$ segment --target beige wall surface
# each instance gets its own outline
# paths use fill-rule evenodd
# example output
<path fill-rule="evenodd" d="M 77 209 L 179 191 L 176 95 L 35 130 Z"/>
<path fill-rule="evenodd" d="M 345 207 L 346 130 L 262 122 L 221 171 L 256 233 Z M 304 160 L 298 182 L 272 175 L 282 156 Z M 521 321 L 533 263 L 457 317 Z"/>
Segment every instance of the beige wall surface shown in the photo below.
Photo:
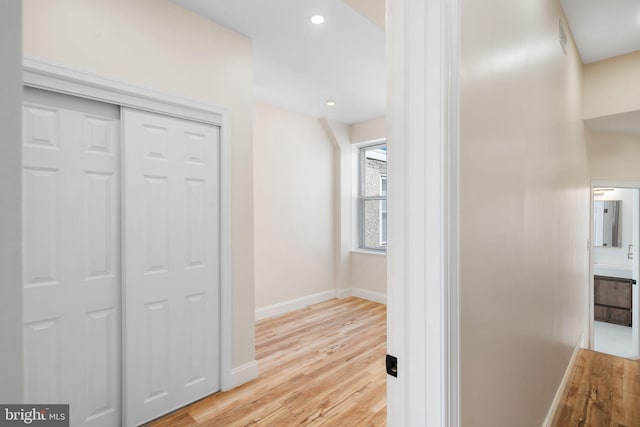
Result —
<path fill-rule="evenodd" d="M 382 28 L 385 29 L 385 0 L 344 0 L 350 7 Z"/>
<path fill-rule="evenodd" d="M 335 285 L 337 290 L 351 288 L 351 278 L 352 220 L 351 169 L 350 155 L 344 153 L 350 153 L 350 142 L 349 138 L 350 126 L 346 124 L 324 118 L 319 120 L 333 146 L 333 159 L 334 165 L 333 182 L 334 200 L 333 204 L 334 226 Z"/>
<path fill-rule="evenodd" d="M 0 402 L 11 403 L 21 403 L 23 398 L 22 289 L 22 238 L 21 185 L 22 167 L 21 154 L 22 72 L 22 48 L 21 1 L 17 0 L 0 1 L 0 128 L 2 132 L 0 147 L 0 335 L 2 342 L 0 346 Z"/>
<path fill-rule="evenodd" d="M 610 133 L 589 132 L 587 135 L 590 179 L 595 181 L 599 180 L 640 182 L 640 169 L 639 165 L 640 153 L 640 135 L 626 135 Z"/>
<path fill-rule="evenodd" d="M 254 119 L 255 258 L 256 278 L 256 307 L 260 308 L 325 291 L 335 290 L 334 177 L 334 147 L 327 135 L 320 120 L 265 104 L 256 104 Z"/>
<path fill-rule="evenodd" d="M 165 0 L 55 0 L 24 0 L 24 52 L 26 56 L 50 61 L 67 67 L 134 84 L 182 97 L 189 98 L 228 108 L 231 113 L 232 179 L 232 202 L 233 312 L 233 365 L 238 366 L 254 360 L 254 264 L 253 249 L 252 86 L 251 41 L 247 38 Z"/>
<path fill-rule="evenodd" d="M 351 256 L 352 288 L 362 289 L 386 295 L 387 291 L 386 289 L 387 283 L 386 278 L 387 270 L 385 254 L 372 254 L 360 252 L 353 252 Z"/>
<path fill-rule="evenodd" d="M 565 56 L 558 40 L 558 20 L 564 19 L 558 0 L 515 2 L 509 0 L 461 0 L 461 60 L 460 201 L 461 425 L 479 427 L 539 427 L 543 423 L 575 347 L 579 344 L 587 325 L 589 192 L 586 151 L 582 120 L 581 75 L 582 63 L 571 39 Z"/>
<path fill-rule="evenodd" d="M 586 119 L 633 111 L 640 110 L 640 51 L 584 65 L 584 118 Z"/>
<path fill-rule="evenodd" d="M 386 138 L 386 126 L 385 117 L 381 117 L 350 125 L 350 135 L 351 143 L 356 144 Z"/>

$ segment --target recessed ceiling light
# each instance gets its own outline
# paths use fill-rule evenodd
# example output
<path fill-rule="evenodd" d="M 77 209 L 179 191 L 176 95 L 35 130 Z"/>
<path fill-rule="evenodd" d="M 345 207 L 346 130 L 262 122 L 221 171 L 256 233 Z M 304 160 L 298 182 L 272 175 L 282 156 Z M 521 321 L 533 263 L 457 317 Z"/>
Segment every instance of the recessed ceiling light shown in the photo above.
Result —
<path fill-rule="evenodd" d="M 324 23 L 325 19 L 323 16 L 319 15 L 316 15 L 312 17 L 310 19 L 313 24 L 319 25 L 323 23 Z"/>
<path fill-rule="evenodd" d="M 332 100 L 327 100 L 326 102 L 326 106 L 331 107 L 335 106 L 336 104 L 336 102 Z"/>

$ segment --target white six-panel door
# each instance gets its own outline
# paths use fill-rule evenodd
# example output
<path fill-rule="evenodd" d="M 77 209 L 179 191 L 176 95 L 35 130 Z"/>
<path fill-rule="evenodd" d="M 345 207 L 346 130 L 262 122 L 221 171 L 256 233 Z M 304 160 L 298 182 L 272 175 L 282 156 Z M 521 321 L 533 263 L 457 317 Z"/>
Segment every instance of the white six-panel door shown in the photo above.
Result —
<path fill-rule="evenodd" d="M 122 109 L 124 149 L 124 223 L 125 379 L 126 425 L 137 425 L 219 390 L 220 341 L 219 190 L 219 128 L 129 109 Z"/>
<path fill-rule="evenodd" d="M 25 403 L 70 403 L 71 426 L 115 426 L 121 423 L 121 323 L 120 298 L 121 274 L 120 270 L 119 107 L 25 88 L 23 114 L 23 155 L 24 315 Z"/>

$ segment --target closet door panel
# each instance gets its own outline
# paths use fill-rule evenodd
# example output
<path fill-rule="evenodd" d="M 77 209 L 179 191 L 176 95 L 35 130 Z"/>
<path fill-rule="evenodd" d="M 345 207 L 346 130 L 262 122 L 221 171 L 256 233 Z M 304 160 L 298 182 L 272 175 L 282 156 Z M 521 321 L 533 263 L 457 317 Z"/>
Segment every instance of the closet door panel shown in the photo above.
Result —
<path fill-rule="evenodd" d="M 25 398 L 28 403 L 70 403 L 71 425 L 111 426 L 119 424 L 121 418 L 120 317 L 119 217 L 120 213 L 119 150 L 119 112 L 117 107 L 48 92 L 26 88 L 25 92 L 23 145 L 24 257 Z"/>
<path fill-rule="evenodd" d="M 219 192 L 219 128 L 124 108 L 122 113 L 125 144 L 124 160 L 125 280 L 126 333 L 125 342 L 127 424 L 139 424 L 212 393 L 219 389 Z"/>

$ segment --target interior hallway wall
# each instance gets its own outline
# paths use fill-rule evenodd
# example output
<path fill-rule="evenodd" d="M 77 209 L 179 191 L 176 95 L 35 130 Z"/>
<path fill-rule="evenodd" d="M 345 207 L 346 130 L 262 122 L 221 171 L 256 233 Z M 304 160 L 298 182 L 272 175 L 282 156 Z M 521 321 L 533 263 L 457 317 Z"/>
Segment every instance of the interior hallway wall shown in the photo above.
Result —
<path fill-rule="evenodd" d="M 523 2 L 504 0 L 461 0 L 461 58 L 460 201 L 461 425 L 479 427 L 538 427 L 543 423 L 574 351 L 586 332 L 588 301 L 588 272 L 589 190 L 586 151 L 582 118 L 582 64 L 557 0 L 534 0 Z M 565 22 L 569 41 L 566 55 L 559 43 L 558 20 Z"/>
<path fill-rule="evenodd" d="M 334 148 L 325 131 L 320 120 L 266 104 L 256 103 L 254 112 L 254 153 L 255 229 L 256 309 L 324 292 L 335 291 L 334 177 Z"/>
<path fill-rule="evenodd" d="M 251 42 L 248 38 L 182 8 L 166 0 L 54 0 L 24 0 L 24 52 L 26 56 L 49 61 L 71 68 L 109 78 L 135 84 L 162 92 L 209 103 L 228 108 L 231 113 L 232 244 L 233 312 L 233 367 L 253 362 L 255 355 L 253 223 L 252 66 Z"/>
<path fill-rule="evenodd" d="M 0 152 L 0 336 L 2 340 L 0 347 L 0 403 L 22 403 L 23 391 L 22 291 L 23 287 L 22 272 L 22 203 L 21 187 L 22 165 L 21 155 L 22 137 L 22 4 L 20 0 L 5 0 L 0 3 L 0 70 L 0 129 L 2 129 L 2 140 Z"/>

